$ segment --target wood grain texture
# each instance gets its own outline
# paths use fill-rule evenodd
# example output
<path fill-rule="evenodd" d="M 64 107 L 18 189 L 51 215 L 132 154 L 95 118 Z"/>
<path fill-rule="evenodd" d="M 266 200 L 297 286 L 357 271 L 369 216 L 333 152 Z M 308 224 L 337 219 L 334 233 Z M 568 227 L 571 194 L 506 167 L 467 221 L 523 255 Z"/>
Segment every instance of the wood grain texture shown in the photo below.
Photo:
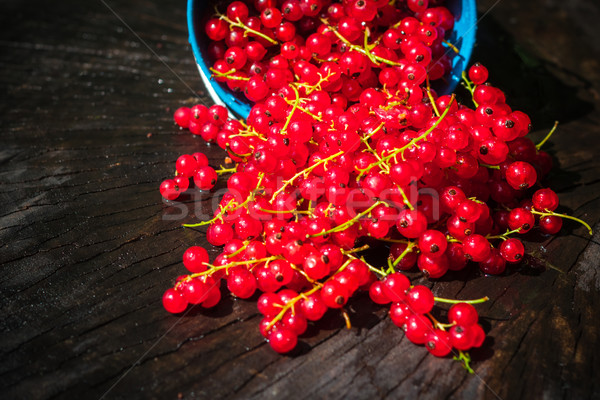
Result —
<path fill-rule="evenodd" d="M 493 300 L 479 307 L 488 339 L 483 347 L 472 352 L 476 374 L 471 376 L 450 359 L 436 359 L 408 342 L 386 316 L 386 311 L 359 297 L 350 305 L 354 328 L 348 331 L 335 313 L 310 329 L 293 355 L 279 356 L 266 345 L 258 331 L 259 316 L 253 302 L 226 298 L 215 310 L 192 310 L 182 318 L 166 314 L 159 301 L 163 292 L 183 270 L 181 255 L 190 244 L 207 245 L 199 231 L 180 229 L 181 222 L 191 222 L 211 210 L 213 198 L 194 196 L 172 208 L 163 203 L 157 191 L 160 181 L 171 174 L 178 154 L 205 151 L 214 165 L 220 164 L 224 153 L 175 128 L 170 117 L 174 108 L 206 99 L 187 41 L 184 4 L 144 0 L 106 2 L 135 34 L 100 1 L 3 1 L 0 17 L 0 115 L 0 265 L 0 393 L 6 399 L 137 398 L 343 399 L 368 398 L 543 398 L 600 399 L 600 271 L 600 188 L 598 152 L 600 140 L 600 5 L 596 2 L 501 1 L 481 20 L 475 57 L 489 66 L 493 82 L 505 90 L 510 104 L 533 115 L 534 138 L 541 138 L 557 118 L 562 124 L 547 146 L 557 164 L 549 179 L 561 197 L 561 210 L 585 219 L 596 228 L 591 240 L 581 226 L 566 221 L 561 237 L 531 236 L 526 248 L 536 257 L 500 277 L 485 277 L 474 271 L 427 283 L 436 295 L 466 299 L 487 295 Z M 496 3 L 486 0 L 479 3 L 482 14 Z"/>

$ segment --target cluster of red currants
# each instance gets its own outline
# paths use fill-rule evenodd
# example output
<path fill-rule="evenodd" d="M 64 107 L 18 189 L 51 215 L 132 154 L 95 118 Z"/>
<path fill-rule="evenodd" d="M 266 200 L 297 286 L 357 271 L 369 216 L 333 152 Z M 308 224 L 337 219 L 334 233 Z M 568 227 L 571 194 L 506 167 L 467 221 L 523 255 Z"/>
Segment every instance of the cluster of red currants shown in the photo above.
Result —
<path fill-rule="evenodd" d="M 526 249 L 516 235 L 527 233 L 537 225 L 543 233 L 558 233 L 564 218 L 578 219 L 556 212 L 559 197 L 550 189 L 531 189 L 551 170 L 551 157 L 526 137 L 530 129 L 530 117 L 507 106 L 503 91 L 487 83 L 488 70 L 477 63 L 462 77 L 475 108 L 458 103 L 454 95 L 438 96 L 426 79 L 391 79 L 392 74 L 415 70 L 412 62 L 389 68 L 378 58 L 368 60 L 381 68 L 379 88 L 360 86 L 352 96 L 331 82 L 355 80 L 341 60 L 375 51 L 352 44 L 341 20 L 379 21 L 357 11 L 365 3 L 377 9 L 390 6 L 388 2 L 359 0 L 330 5 L 327 11 L 331 23 L 320 24 L 319 35 L 336 32 L 338 59 L 321 64 L 337 66 L 317 69 L 315 79 L 306 80 L 303 70 L 315 65 L 302 59 L 273 56 L 290 68 L 294 80 L 257 99 L 246 121 L 228 119 L 227 110 L 220 106 L 181 108 L 175 112 L 175 123 L 226 150 L 236 167 L 214 170 L 202 153 L 180 156 L 176 164 L 176 177 L 161 184 L 161 194 L 172 201 L 193 182 L 199 190 L 213 189 L 219 175 L 228 173 L 227 189 L 212 219 L 188 227 L 208 226 L 205 237 L 210 244 L 224 249 L 211 263 L 206 250 L 198 245 L 188 248 L 182 259 L 190 274 L 182 276 L 163 296 L 164 308 L 173 313 L 183 312 L 190 303 L 212 308 L 221 300 L 220 280 L 226 280 L 228 290 L 237 298 L 250 298 L 259 290 L 258 308 L 264 317 L 259 328 L 274 350 L 284 353 L 292 350 L 310 322 L 320 320 L 329 309 L 341 309 L 357 291 L 367 291 L 376 304 L 391 304 L 390 316 L 412 342 L 424 345 L 435 356 L 445 356 L 455 349 L 468 367 L 468 357 L 462 352 L 481 345 L 485 337 L 473 305 L 488 299 L 461 301 L 435 297 L 428 287 L 412 284 L 401 272 L 417 268 L 430 278 L 440 278 L 449 270 L 460 270 L 475 262 L 485 274 L 501 274 L 508 265 L 522 261 Z M 211 37 L 224 26 L 230 41 L 239 24 L 251 25 L 244 3 L 234 1 L 226 14 L 208 24 Z M 279 10 L 257 0 L 262 22 L 276 37 L 278 24 L 265 23 L 277 11 L 289 16 L 297 3 L 305 16 L 307 5 L 316 4 L 317 15 L 325 1 L 286 1 Z M 383 30 L 383 41 L 393 29 L 404 32 L 403 20 L 416 21 L 415 32 L 431 25 L 426 0 L 401 2 L 416 15 L 402 18 L 399 26 Z M 376 245 L 388 250 L 387 266 L 373 266 L 359 253 Z M 448 311 L 448 323 L 440 323 L 431 313 L 435 302 L 453 304 Z M 359 24 L 357 29 L 368 36 L 369 24 Z"/>
<path fill-rule="evenodd" d="M 212 42 L 208 46 L 209 57 L 215 61 L 211 69 L 217 81 L 226 83 L 231 90 L 243 92 L 252 102 L 260 101 L 294 81 L 314 84 L 327 77 L 322 88 L 332 93 L 337 92 L 351 101 L 356 101 L 363 89 L 383 85 L 405 88 L 424 81 L 427 75 L 431 81 L 442 78 L 451 69 L 451 60 L 443 38 L 454 27 L 454 17 L 446 7 L 429 7 L 429 0 L 410 0 L 393 4 L 387 0 L 347 0 L 339 3 L 328 0 L 289 0 L 281 2 L 273 0 L 256 0 L 252 11 L 243 1 L 234 1 L 228 6 L 225 14 L 220 14 L 207 22 L 205 32 Z"/>

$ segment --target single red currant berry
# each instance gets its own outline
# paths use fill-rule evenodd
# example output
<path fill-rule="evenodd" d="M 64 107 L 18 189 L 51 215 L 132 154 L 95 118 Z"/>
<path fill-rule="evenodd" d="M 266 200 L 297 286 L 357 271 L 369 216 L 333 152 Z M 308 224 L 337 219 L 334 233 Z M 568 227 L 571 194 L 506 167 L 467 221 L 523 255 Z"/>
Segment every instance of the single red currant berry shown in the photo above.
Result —
<path fill-rule="evenodd" d="M 273 317 L 277 315 L 281 310 L 281 304 L 279 295 L 271 292 L 267 292 L 262 294 L 259 298 L 257 303 L 257 307 L 259 312 L 266 317 Z"/>
<path fill-rule="evenodd" d="M 467 329 L 471 330 L 472 336 L 473 336 L 473 340 L 472 347 L 480 347 L 483 343 L 485 340 L 485 333 L 483 329 L 480 324 L 476 324 L 471 326 Z"/>
<path fill-rule="evenodd" d="M 309 278 L 316 280 L 322 279 L 330 273 L 329 257 L 319 254 L 311 254 L 304 259 L 303 267 L 303 271 L 307 274 Z"/>
<path fill-rule="evenodd" d="M 296 347 L 297 343 L 297 335 L 289 328 L 282 327 L 273 331 L 269 334 L 268 338 L 270 346 L 277 352 L 282 354 L 286 353 L 292 350 Z"/>
<path fill-rule="evenodd" d="M 433 255 L 429 254 L 421 254 L 418 256 L 417 263 L 419 268 L 426 276 L 426 277 L 434 279 L 442 277 L 448 271 L 449 267 L 449 260 L 445 253 Z"/>
<path fill-rule="evenodd" d="M 399 213 L 397 221 L 397 226 L 398 230 L 401 234 L 407 238 L 416 238 L 420 236 L 427 228 L 427 218 L 421 211 L 415 210 L 405 209 Z"/>
<path fill-rule="evenodd" d="M 441 232 L 432 228 L 431 230 L 427 230 L 420 236 L 418 241 L 419 247 L 422 253 L 434 255 L 435 254 L 442 254 L 446 251 L 447 245 L 447 240 L 445 235 Z"/>
<path fill-rule="evenodd" d="M 426 339 L 425 346 L 428 351 L 433 355 L 437 357 L 443 357 L 449 354 L 452 350 L 452 346 L 449 333 L 440 329 L 435 329 L 435 330 L 426 334 Z"/>
<path fill-rule="evenodd" d="M 321 290 L 321 296 L 325 304 L 330 308 L 340 308 L 344 306 L 348 300 L 349 295 L 347 288 L 339 282 L 335 280 L 328 280 L 323 286 Z"/>
<path fill-rule="evenodd" d="M 308 325 L 306 317 L 299 311 L 293 312 L 289 309 L 284 315 L 281 320 L 282 326 L 289 329 L 297 335 L 303 334 L 306 330 Z"/>
<path fill-rule="evenodd" d="M 480 85 L 486 82 L 488 78 L 488 71 L 486 67 L 478 62 L 471 66 L 468 72 L 469 79 L 476 85 Z"/>
<path fill-rule="evenodd" d="M 522 243 L 519 239 L 513 238 L 509 238 L 502 243 L 499 248 L 501 256 L 508 262 L 514 263 L 519 262 L 523 259 L 525 251 L 524 247 Z"/>
<path fill-rule="evenodd" d="M 472 347 L 474 343 L 474 332 L 467 327 L 460 325 L 455 325 L 449 329 L 450 341 L 453 347 L 459 350 L 465 351 Z"/>
<path fill-rule="evenodd" d="M 181 292 L 172 288 L 168 288 L 165 292 L 162 298 L 163 305 L 166 310 L 171 313 L 175 314 L 183 312 L 187 307 L 188 303 Z"/>
<path fill-rule="evenodd" d="M 191 155 L 185 154 L 179 157 L 176 162 L 176 169 L 179 175 L 183 176 L 188 178 L 194 175 L 198 167 L 198 163 L 195 157 Z"/>
<path fill-rule="evenodd" d="M 257 287 L 256 280 L 253 274 L 249 271 L 245 269 L 238 269 L 231 272 L 227 279 L 227 284 L 228 288 L 233 295 L 240 298 L 245 299 L 251 297 L 254 293 Z"/>
<path fill-rule="evenodd" d="M 320 293 L 314 293 L 302 300 L 301 307 L 302 311 L 307 319 L 312 321 L 316 321 L 321 319 L 327 310 L 328 308 L 321 297 Z"/>
<path fill-rule="evenodd" d="M 484 236 L 477 234 L 471 234 L 464 239 L 462 243 L 463 245 L 463 250 L 466 257 L 474 261 L 479 262 L 483 261 L 489 257 L 492 248 L 489 242 Z"/>
<path fill-rule="evenodd" d="M 204 301 L 201 303 L 202 307 L 207 308 L 211 308 L 215 306 L 220 302 L 221 298 L 221 293 L 219 287 L 215 285 L 213 285 L 209 290 L 205 297 L 206 297 Z"/>
<path fill-rule="evenodd" d="M 511 230 L 518 230 L 519 233 L 523 234 L 529 231 L 533 228 L 535 221 L 534 215 L 529 211 L 524 208 L 516 208 L 511 210 L 508 216 L 508 225 Z"/>
<path fill-rule="evenodd" d="M 554 215 L 548 215 L 540 218 L 539 223 L 540 228 L 543 232 L 548 234 L 552 234 L 552 235 L 557 233 L 561 230 L 563 222 L 562 218 Z"/>
<path fill-rule="evenodd" d="M 160 186 L 159 190 L 163 198 L 170 200 L 174 200 L 178 198 L 180 194 L 179 188 L 173 179 L 167 179 L 162 182 Z"/>
<path fill-rule="evenodd" d="M 431 311 L 434 305 L 434 298 L 433 294 L 430 289 L 422 285 L 416 285 L 408 291 L 406 295 L 408 304 L 410 308 L 413 313 L 422 314 L 427 313 Z"/>
<path fill-rule="evenodd" d="M 559 199 L 557 194 L 551 189 L 541 189 L 536 191 L 532 197 L 533 206 L 540 211 L 555 211 L 559 204 Z"/>
<path fill-rule="evenodd" d="M 183 255 L 183 264 L 190 272 L 194 273 L 198 273 L 206 271 L 209 258 L 207 250 L 202 247 L 198 246 L 192 246 L 185 251 Z"/>
<path fill-rule="evenodd" d="M 189 125 L 189 121 L 191 114 L 191 109 L 187 107 L 180 107 L 175 111 L 174 115 L 174 119 L 177 125 L 183 128 L 187 128 Z"/>
<path fill-rule="evenodd" d="M 204 167 L 200 167 L 196 172 L 193 179 L 197 187 L 201 190 L 209 190 L 213 188 L 217 182 L 218 176 L 215 170 L 212 167 L 206 166 Z"/>
<path fill-rule="evenodd" d="M 193 278 L 188 281 L 183 283 L 181 290 L 183 295 L 187 302 L 194 304 L 199 304 L 206 300 L 207 295 L 210 288 L 205 282 L 198 278 Z"/>
<path fill-rule="evenodd" d="M 229 27 L 227 23 L 223 20 L 216 18 L 211 18 L 207 23 L 205 27 L 206 34 L 211 40 L 215 41 L 219 41 L 225 39 L 229 31 Z"/>
<path fill-rule="evenodd" d="M 474 306 L 470 304 L 466 303 L 458 303 L 451 306 L 448 312 L 448 319 L 450 323 L 453 323 L 467 327 L 476 324 L 478 320 L 478 314 Z"/>
<path fill-rule="evenodd" d="M 526 162 L 521 161 L 517 161 L 509 165 L 508 169 L 506 171 L 506 179 L 509 184 L 515 189 L 524 189 L 532 187 L 535 183 L 537 179 L 537 174 L 533 166 Z"/>
<path fill-rule="evenodd" d="M 500 274 L 504 272 L 506 268 L 506 261 L 500 254 L 500 250 L 493 248 L 488 258 L 484 260 L 479 263 L 479 267 L 485 274 L 496 275 Z"/>
<path fill-rule="evenodd" d="M 282 13 L 277 8 L 273 7 L 268 7 L 262 11 L 260 18 L 263 25 L 267 28 L 274 28 L 279 25 L 282 21 Z"/>
<path fill-rule="evenodd" d="M 426 342 L 427 334 L 433 330 L 433 324 L 426 316 L 418 314 L 413 314 L 408 317 L 406 323 L 405 335 L 412 343 L 419 344 L 423 344 Z"/>
<path fill-rule="evenodd" d="M 404 303 L 393 303 L 389 310 L 390 317 L 393 323 L 397 326 L 403 329 L 405 328 L 408 317 L 414 314 L 411 310 L 408 304 Z"/>
<path fill-rule="evenodd" d="M 396 272 L 388 275 L 383 282 L 383 292 L 387 298 L 394 302 L 404 302 L 406 299 L 406 292 L 410 286 L 410 281 L 404 274 Z"/>
<path fill-rule="evenodd" d="M 245 22 L 248 18 L 249 12 L 248 6 L 241 1 L 235 1 L 227 6 L 227 17 L 233 21 Z"/>
<path fill-rule="evenodd" d="M 382 281 L 377 280 L 370 285 L 369 290 L 369 296 L 374 303 L 384 305 L 382 304 L 387 304 L 391 302 L 391 300 L 384 291 L 384 285 Z"/>

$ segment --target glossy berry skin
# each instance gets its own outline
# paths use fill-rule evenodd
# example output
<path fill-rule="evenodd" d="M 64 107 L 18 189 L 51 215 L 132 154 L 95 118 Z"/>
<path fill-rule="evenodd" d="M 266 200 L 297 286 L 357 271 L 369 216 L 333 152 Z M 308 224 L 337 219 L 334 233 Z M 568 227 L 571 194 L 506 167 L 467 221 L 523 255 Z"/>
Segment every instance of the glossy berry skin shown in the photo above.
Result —
<path fill-rule="evenodd" d="M 465 351 L 472 347 L 474 339 L 473 331 L 467 327 L 460 325 L 455 325 L 449 329 L 450 341 L 453 347 L 459 350 Z"/>
<path fill-rule="evenodd" d="M 557 194 L 553 190 L 549 189 L 540 189 L 535 192 L 532 197 L 533 206 L 539 211 L 555 211 L 559 204 L 559 199 Z"/>
<path fill-rule="evenodd" d="M 217 182 L 218 176 L 214 169 L 211 167 L 206 166 L 204 167 L 200 167 L 196 172 L 193 178 L 196 186 L 201 190 L 209 190 L 213 188 Z"/>
<path fill-rule="evenodd" d="M 297 336 L 292 330 L 287 328 L 281 327 L 282 328 L 275 329 L 269 334 L 268 339 L 270 346 L 277 352 L 283 354 L 289 352 L 295 348 L 297 344 Z"/>
<path fill-rule="evenodd" d="M 186 268 L 192 273 L 198 273 L 206 271 L 207 267 L 205 264 L 209 262 L 209 258 L 207 250 L 202 247 L 198 246 L 192 246 L 185 251 L 183 255 L 183 263 Z"/>
<path fill-rule="evenodd" d="M 279 296 L 276 294 L 271 292 L 267 292 L 262 294 L 259 298 L 257 303 L 257 307 L 259 312 L 266 317 L 273 317 L 277 315 L 281 310 L 281 302 Z"/>
<path fill-rule="evenodd" d="M 162 182 L 160 186 L 159 190 L 163 198 L 167 200 L 174 200 L 178 198 L 180 194 L 179 188 L 176 183 L 173 179 L 167 179 Z"/>
<path fill-rule="evenodd" d="M 407 238 L 417 238 L 426 230 L 427 226 L 427 218 L 421 211 L 405 209 L 399 213 L 398 218 L 396 223 L 398 230 L 401 234 Z"/>
<path fill-rule="evenodd" d="M 458 303 L 451 306 L 448 312 L 448 319 L 450 323 L 455 323 L 458 325 L 466 326 L 470 326 L 476 324 L 478 320 L 478 314 L 474 306 L 470 304 L 466 303 Z"/>
<path fill-rule="evenodd" d="M 484 260 L 479 263 L 479 268 L 485 273 L 491 275 L 498 275 L 504 272 L 506 268 L 506 261 L 500 254 L 500 250 L 493 248 L 489 256 Z"/>
<path fill-rule="evenodd" d="M 428 351 L 433 355 L 437 357 L 443 357 L 449 354 L 452 350 L 452 346 L 449 333 L 445 331 L 439 329 L 435 329 L 435 330 L 427 333 L 425 340 L 425 346 Z"/>
<path fill-rule="evenodd" d="M 406 336 L 412 343 L 419 344 L 424 344 L 427 339 L 427 334 L 433 330 L 433 324 L 426 316 L 418 314 L 413 314 L 408 317 L 406 323 L 406 327 L 405 332 Z"/>
<path fill-rule="evenodd" d="M 405 328 L 407 323 L 408 317 L 414 314 L 411 310 L 410 306 L 406 303 L 401 302 L 397 302 L 392 304 L 389 311 L 390 317 L 393 323 L 397 326 L 403 329 Z"/>
<path fill-rule="evenodd" d="M 529 211 L 523 208 L 516 208 L 511 210 L 508 216 L 508 225 L 511 230 L 518 230 L 518 232 L 522 234 L 528 232 L 533 228 L 535 221 L 534 215 Z"/>
<path fill-rule="evenodd" d="M 524 247 L 522 243 L 519 239 L 513 238 L 509 238 L 501 243 L 499 250 L 500 250 L 500 254 L 507 262 L 514 263 L 520 262 L 523 259 L 525 251 Z"/>
<path fill-rule="evenodd" d="M 434 303 L 434 297 L 430 289 L 422 285 L 416 285 L 408 291 L 406 296 L 408 305 L 413 313 L 422 314 L 428 313 L 432 310 Z"/>
<path fill-rule="evenodd" d="M 488 78 L 488 72 L 487 68 L 479 63 L 475 63 L 474 65 L 469 68 L 468 75 L 469 79 L 476 85 L 480 85 L 486 82 Z"/>
<path fill-rule="evenodd" d="M 419 248 L 423 253 L 432 255 L 436 254 L 440 254 L 444 253 L 447 247 L 447 242 L 446 237 L 443 233 L 438 230 L 427 230 L 420 236 L 418 242 Z"/>
<path fill-rule="evenodd" d="M 442 253 L 442 254 L 431 255 L 427 254 L 420 254 L 418 257 L 417 264 L 420 270 L 424 273 L 426 277 L 433 279 L 439 278 L 443 276 L 449 269 L 449 260 L 446 254 Z"/>
<path fill-rule="evenodd" d="M 476 262 L 480 262 L 485 260 L 489 255 L 491 251 L 491 246 L 488 240 L 484 236 L 477 234 L 470 234 L 463 242 L 463 250 L 466 257 Z"/>
<path fill-rule="evenodd" d="M 257 287 L 256 280 L 253 274 L 249 271 L 245 269 L 240 269 L 232 272 L 227 279 L 227 284 L 228 288 L 233 295 L 240 298 L 245 299 L 251 297 L 254 293 Z"/>
<path fill-rule="evenodd" d="M 407 277 L 403 274 L 399 273 L 393 273 L 389 274 L 383 282 L 383 292 L 387 298 L 394 302 L 401 302 L 405 301 L 406 297 L 406 292 L 410 286 L 410 282 Z"/>
<path fill-rule="evenodd" d="M 382 281 L 375 281 L 370 285 L 369 290 L 369 296 L 372 301 L 377 304 L 381 305 L 390 303 L 392 300 L 388 297 L 384 291 L 384 285 Z"/>
<path fill-rule="evenodd" d="M 506 179 L 509 184 L 515 189 L 526 189 L 532 187 L 535 183 L 537 179 L 537 174 L 533 166 L 526 162 L 518 161 L 511 164 L 506 171 Z"/>
<path fill-rule="evenodd" d="M 313 293 L 301 302 L 301 307 L 302 311 L 305 316 L 308 320 L 315 321 L 320 320 L 326 312 L 328 308 L 322 299 L 320 293 Z"/>
<path fill-rule="evenodd" d="M 189 125 L 189 121 L 191 114 L 191 109 L 187 107 L 180 107 L 175 111 L 174 115 L 174 119 L 177 125 L 183 128 L 187 128 Z"/>
<path fill-rule="evenodd" d="M 171 313 L 175 314 L 183 312 L 187 307 L 188 303 L 180 291 L 176 290 L 172 288 L 168 288 L 165 292 L 162 299 L 163 305 L 166 310 Z"/>
<path fill-rule="evenodd" d="M 540 218 L 539 223 L 540 228 L 544 233 L 551 234 L 556 234 L 561 230 L 563 222 L 562 218 L 552 215 L 548 215 Z"/>
<path fill-rule="evenodd" d="M 324 284 L 321 290 L 321 296 L 326 306 L 330 308 L 340 308 L 344 306 L 348 300 L 349 294 L 346 288 L 339 282 L 334 280 L 330 280 Z"/>

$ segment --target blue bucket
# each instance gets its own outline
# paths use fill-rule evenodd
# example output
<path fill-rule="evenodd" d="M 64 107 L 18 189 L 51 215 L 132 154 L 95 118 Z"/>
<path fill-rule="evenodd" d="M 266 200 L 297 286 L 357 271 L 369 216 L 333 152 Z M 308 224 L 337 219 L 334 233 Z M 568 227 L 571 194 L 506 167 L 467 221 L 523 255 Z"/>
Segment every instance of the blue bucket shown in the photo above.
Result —
<path fill-rule="evenodd" d="M 210 65 L 207 61 L 206 50 L 208 39 L 204 33 L 204 25 L 207 0 L 188 0 L 187 17 L 189 37 L 196 63 L 203 82 L 210 96 L 216 104 L 226 106 L 233 114 L 244 119 L 248 116 L 253 104 L 242 94 L 236 94 L 225 85 L 211 79 Z M 462 72 L 468 65 L 475 42 L 477 15 L 475 0 L 449 0 L 446 5 L 456 18 L 453 32 L 447 40 L 459 49 L 459 53 L 454 55 L 452 59 L 452 68 L 450 76 L 446 78 L 447 84 L 437 89 L 442 94 L 448 94 L 452 93 L 461 79 Z M 212 14 L 212 10 L 207 11 Z"/>

